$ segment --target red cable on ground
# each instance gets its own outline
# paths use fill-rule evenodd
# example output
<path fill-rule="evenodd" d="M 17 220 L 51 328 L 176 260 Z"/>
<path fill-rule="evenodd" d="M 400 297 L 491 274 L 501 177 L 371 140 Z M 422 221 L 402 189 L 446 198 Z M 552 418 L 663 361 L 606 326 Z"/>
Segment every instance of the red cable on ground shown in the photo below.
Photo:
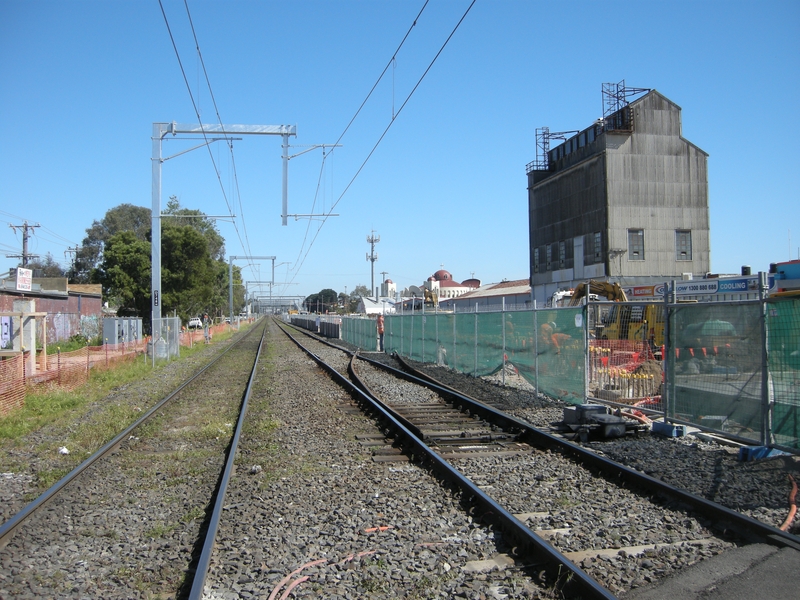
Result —
<path fill-rule="evenodd" d="M 295 580 L 289 585 L 285 591 L 281 596 L 280 600 L 286 600 L 291 592 L 296 586 L 310 578 L 308 576 L 304 576 Z"/>
<path fill-rule="evenodd" d="M 789 495 L 790 511 L 786 519 L 779 529 L 782 531 L 787 531 L 794 519 L 797 510 L 796 503 L 796 497 L 798 489 L 795 480 L 790 473 L 788 477 L 792 485 L 792 489 Z"/>
<path fill-rule="evenodd" d="M 299 568 L 292 572 L 281 580 L 276 586 L 273 590 L 269 597 L 269 600 L 274 600 L 278 593 L 280 589 L 284 585 L 294 576 L 300 572 L 307 567 L 316 565 L 328 562 L 328 559 L 321 559 L 309 562 L 303 565 Z"/>
<path fill-rule="evenodd" d="M 330 559 L 319 559 L 314 561 L 308 562 L 292 572 L 276 584 L 269 597 L 268 600 L 274 600 L 282 587 L 293 577 L 298 574 L 307 567 L 314 566 L 321 564 L 330 562 Z M 294 580 L 287 588 L 281 596 L 279 600 L 286 600 L 293 589 L 301 583 L 309 579 L 309 576 L 304 576 Z M 340 564 L 348 562 L 355 557 L 361 558 L 368 555 L 375 554 L 375 550 L 361 551 L 356 555 L 350 555 L 343 560 Z M 387 527 L 380 529 L 389 529 Z"/>

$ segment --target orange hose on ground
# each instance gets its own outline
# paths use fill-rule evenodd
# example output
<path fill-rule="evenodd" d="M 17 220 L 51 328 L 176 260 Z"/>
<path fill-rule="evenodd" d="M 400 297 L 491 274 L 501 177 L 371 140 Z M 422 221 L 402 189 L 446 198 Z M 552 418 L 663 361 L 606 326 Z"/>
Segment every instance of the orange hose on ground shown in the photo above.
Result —
<path fill-rule="evenodd" d="M 286 600 L 294 588 L 301 583 L 309 579 L 309 576 L 304 576 L 295 580 L 289 585 L 285 591 L 281 596 L 280 600 Z"/>
<path fill-rule="evenodd" d="M 651 424 L 653 422 L 649 418 L 645 416 L 641 416 L 631 412 L 622 411 L 622 415 L 640 422 L 647 425 Z"/>
<path fill-rule="evenodd" d="M 786 519 L 779 529 L 782 531 L 787 531 L 794 519 L 797 510 L 796 503 L 796 497 L 798 489 L 795 480 L 790 473 L 788 477 L 792 485 L 792 489 L 789 495 L 790 511 Z"/>
<path fill-rule="evenodd" d="M 303 565 L 283 578 L 274 588 L 270 595 L 268 600 L 274 600 L 278 593 L 281 588 L 293 577 L 298 574 L 307 567 L 316 565 L 328 562 L 328 559 L 320 559 L 313 561 L 309 562 Z"/>

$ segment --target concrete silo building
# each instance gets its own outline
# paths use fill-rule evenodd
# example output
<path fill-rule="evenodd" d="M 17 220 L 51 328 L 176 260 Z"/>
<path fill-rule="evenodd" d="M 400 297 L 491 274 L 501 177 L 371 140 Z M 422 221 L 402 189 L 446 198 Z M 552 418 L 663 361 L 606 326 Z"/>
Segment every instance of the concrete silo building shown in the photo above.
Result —
<path fill-rule="evenodd" d="M 681 136 L 681 108 L 656 90 L 626 88 L 623 83 L 603 85 L 604 117 L 582 131 L 551 133 L 548 128 L 537 129 L 537 159 L 527 166 L 529 204 L 530 278 L 533 297 L 541 304 L 556 291 L 590 279 L 616 282 L 624 287 L 654 285 L 676 279 L 705 276 L 710 269 L 710 258 L 707 153 Z M 550 141 L 564 141 L 550 149 Z"/>

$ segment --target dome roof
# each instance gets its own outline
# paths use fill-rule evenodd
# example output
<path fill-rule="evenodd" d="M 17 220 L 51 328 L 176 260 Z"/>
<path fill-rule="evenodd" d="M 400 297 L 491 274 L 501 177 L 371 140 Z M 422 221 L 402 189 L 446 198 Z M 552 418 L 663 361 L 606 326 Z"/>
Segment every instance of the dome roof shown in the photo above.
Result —
<path fill-rule="evenodd" d="M 394 282 L 390 279 L 386 279 L 385 282 L 387 284 L 391 284 Z"/>
<path fill-rule="evenodd" d="M 434 273 L 433 278 L 434 280 L 439 281 L 452 280 L 452 275 L 446 270 L 442 269 Z"/>

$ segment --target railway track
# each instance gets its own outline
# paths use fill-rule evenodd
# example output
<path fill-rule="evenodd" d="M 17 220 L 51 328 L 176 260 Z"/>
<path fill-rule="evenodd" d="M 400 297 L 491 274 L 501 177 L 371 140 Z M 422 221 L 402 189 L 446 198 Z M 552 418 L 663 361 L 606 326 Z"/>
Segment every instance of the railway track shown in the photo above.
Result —
<path fill-rule="evenodd" d="M 641 489 L 607 465 L 594 462 L 615 445 L 593 445 L 586 467 L 563 440 L 545 443 L 526 430 L 528 419 L 504 414 L 497 419 L 493 405 L 509 408 L 500 390 L 476 403 L 439 384 L 432 388 L 409 374 L 388 374 L 380 363 L 362 360 L 296 331 L 312 354 L 304 354 L 268 320 L 266 354 L 256 365 L 254 340 L 245 360 L 219 363 L 164 406 L 154 407 L 152 420 L 123 435 L 79 477 L 42 505 L 34 524 L 24 523 L 0 549 L 0 597 L 208 598 L 503 598 L 624 597 L 700 559 L 755 539 L 788 546 L 797 538 L 760 523 L 749 533 L 737 529 L 737 516 L 709 517 L 657 489 Z M 349 369 L 358 374 L 363 386 L 375 390 L 376 404 L 351 382 Z"/>
<path fill-rule="evenodd" d="M 3 568 L 1 597 L 62 597 L 130 598 L 139 597 L 201 597 L 202 583 L 224 493 L 264 331 L 264 327 L 251 330 L 88 458 L 51 488 L 0 526 L 0 562 Z"/>
<path fill-rule="evenodd" d="M 798 549 L 799 538 L 616 462 L 519 421 L 419 374 L 393 370 L 382 362 L 350 359 L 349 372 L 364 393 L 373 397 L 396 417 L 402 428 L 385 427 L 386 436 L 369 436 L 361 440 L 374 451 L 373 460 L 402 460 L 401 456 L 420 460 L 421 446 L 408 443 L 409 433 L 439 457 L 456 466 L 460 475 L 445 475 L 450 479 L 465 476 L 458 484 L 465 494 L 474 493 L 475 504 L 514 541 L 526 546 L 526 554 L 503 558 L 513 564 L 548 564 L 554 586 L 560 588 L 559 576 L 568 570 L 570 581 L 583 597 L 604 597 L 610 593 L 621 594 L 655 580 L 659 574 L 639 576 L 639 566 L 654 563 L 667 548 L 671 557 L 682 554 L 686 564 L 755 541 Z M 334 356 L 340 351 L 317 341 L 303 341 L 318 357 L 325 356 L 343 374 L 343 360 Z M 386 370 L 403 380 L 387 379 Z M 473 487 L 488 493 L 484 499 Z M 537 532 L 532 539 L 525 530 Z M 603 584 L 593 588 L 594 579 Z M 500 505 L 507 507 L 502 517 Z"/>

